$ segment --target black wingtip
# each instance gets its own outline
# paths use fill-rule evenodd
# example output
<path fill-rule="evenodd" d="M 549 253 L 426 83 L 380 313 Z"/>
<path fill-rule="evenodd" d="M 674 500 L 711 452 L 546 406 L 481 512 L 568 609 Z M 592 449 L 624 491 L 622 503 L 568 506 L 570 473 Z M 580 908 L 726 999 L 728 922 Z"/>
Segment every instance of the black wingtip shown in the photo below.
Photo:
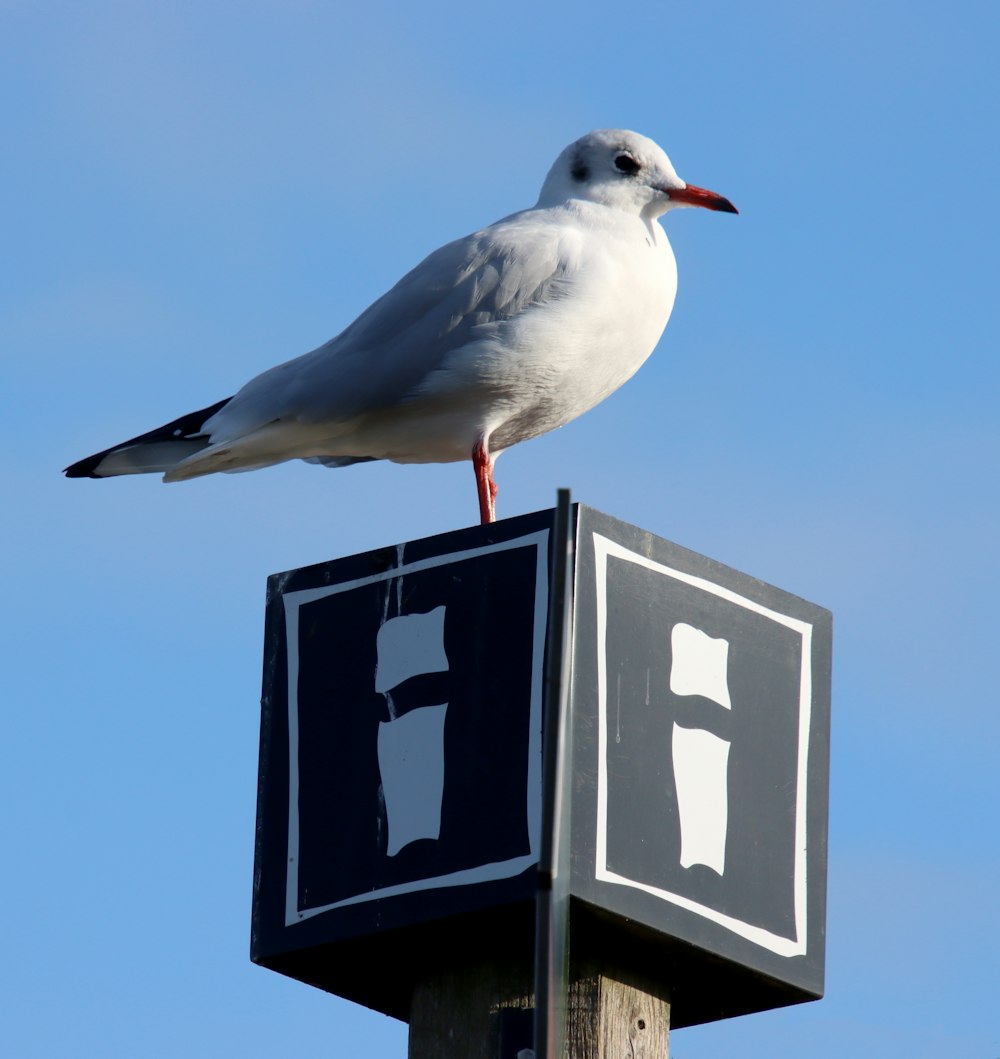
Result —
<path fill-rule="evenodd" d="M 100 479 L 108 476 L 97 473 L 97 468 L 104 459 L 112 453 L 131 446 L 149 442 L 166 441 L 197 436 L 203 424 L 232 399 L 229 397 L 217 402 L 209 407 L 190 413 L 154 430 L 85 458 L 64 469 L 63 473 L 68 478 L 85 478 Z"/>
<path fill-rule="evenodd" d="M 96 468 L 107 453 L 103 452 L 79 461 L 64 469 L 63 473 L 68 478 L 90 478 L 97 479 L 103 476 L 95 473 Z"/>

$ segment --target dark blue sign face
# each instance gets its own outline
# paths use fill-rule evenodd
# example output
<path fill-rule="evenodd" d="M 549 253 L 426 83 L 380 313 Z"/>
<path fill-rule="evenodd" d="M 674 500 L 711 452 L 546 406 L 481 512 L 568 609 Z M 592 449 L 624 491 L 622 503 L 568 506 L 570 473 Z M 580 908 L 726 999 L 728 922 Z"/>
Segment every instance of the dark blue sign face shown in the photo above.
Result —
<path fill-rule="evenodd" d="M 577 773 L 593 777 L 588 798 L 574 798 L 574 849 L 592 852 L 575 858 L 574 890 L 593 904 L 771 975 L 821 991 L 823 966 L 830 625 L 828 612 L 698 555 L 582 508 L 578 534 L 574 690 Z"/>
<path fill-rule="evenodd" d="M 637 889 L 699 914 L 781 955 L 802 954 L 806 945 L 805 781 L 811 704 L 810 667 L 812 626 L 707 580 L 635 553 L 596 534 L 597 586 L 600 733 L 596 878 Z M 628 613 L 628 620 L 609 620 Z"/>
<path fill-rule="evenodd" d="M 547 531 L 515 540 L 408 561 L 402 548 L 395 565 L 381 573 L 337 581 L 337 564 L 328 564 L 321 584 L 282 593 L 287 651 L 288 813 L 285 924 L 290 925 L 331 910 L 434 888 L 462 886 L 517 876 L 535 862 L 540 823 L 541 681 L 547 599 Z"/>

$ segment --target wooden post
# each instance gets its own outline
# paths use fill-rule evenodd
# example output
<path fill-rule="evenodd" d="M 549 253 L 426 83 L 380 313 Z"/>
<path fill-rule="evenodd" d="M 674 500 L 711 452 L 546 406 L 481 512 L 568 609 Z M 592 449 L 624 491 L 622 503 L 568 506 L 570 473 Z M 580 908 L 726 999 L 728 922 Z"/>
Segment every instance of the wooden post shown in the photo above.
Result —
<path fill-rule="evenodd" d="M 516 1059 L 517 1051 L 501 1051 L 501 1028 L 505 1009 L 523 1010 L 531 1008 L 532 971 L 529 966 L 493 960 L 433 973 L 419 983 L 414 991 L 410 1022 L 408 1059 Z M 669 1059 L 670 1004 L 667 998 L 648 991 L 648 983 L 622 980 L 604 974 L 596 964 L 570 968 L 566 1059 Z M 530 1047 L 526 1040 L 517 1047 Z"/>
<path fill-rule="evenodd" d="M 572 981 L 569 999 L 567 1036 L 567 1059 L 669 1059 L 670 1004 L 668 999 L 648 992 L 635 982 L 626 982 L 603 974 L 593 965 Z"/>

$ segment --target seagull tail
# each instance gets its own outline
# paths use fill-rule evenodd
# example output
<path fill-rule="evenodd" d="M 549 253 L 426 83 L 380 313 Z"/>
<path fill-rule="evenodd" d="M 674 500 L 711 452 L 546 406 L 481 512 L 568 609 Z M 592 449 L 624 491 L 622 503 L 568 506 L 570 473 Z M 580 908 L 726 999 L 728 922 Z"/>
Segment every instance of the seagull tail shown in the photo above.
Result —
<path fill-rule="evenodd" d="M 203 430 L 205 423 L 225 406 L 231 398 L 227 398 L 206 408 L 179 418 L 160 427 L 81 460 L 66 468 L 64 472 L 68 478 L 102 478 L 127 474 L 164 473 L 175 467 L 178 463 L 210 445 L 210 438 Z"/>

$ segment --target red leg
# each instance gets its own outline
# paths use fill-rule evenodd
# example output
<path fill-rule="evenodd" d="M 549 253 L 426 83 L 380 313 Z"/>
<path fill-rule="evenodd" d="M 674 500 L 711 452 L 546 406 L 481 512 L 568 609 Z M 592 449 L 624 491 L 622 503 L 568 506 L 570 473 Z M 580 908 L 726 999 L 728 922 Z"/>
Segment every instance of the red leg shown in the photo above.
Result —
<path fill-rule="evenodd" d="M 493 478 L 493 471 L 494 461 L 488 452 L 485 440 L 480 440 L 473 449 L 472 458 L 477 484 L 481 524 L 488 524 L 496 521 L 495 499 L 497 494 L 497 487 Z"/>

